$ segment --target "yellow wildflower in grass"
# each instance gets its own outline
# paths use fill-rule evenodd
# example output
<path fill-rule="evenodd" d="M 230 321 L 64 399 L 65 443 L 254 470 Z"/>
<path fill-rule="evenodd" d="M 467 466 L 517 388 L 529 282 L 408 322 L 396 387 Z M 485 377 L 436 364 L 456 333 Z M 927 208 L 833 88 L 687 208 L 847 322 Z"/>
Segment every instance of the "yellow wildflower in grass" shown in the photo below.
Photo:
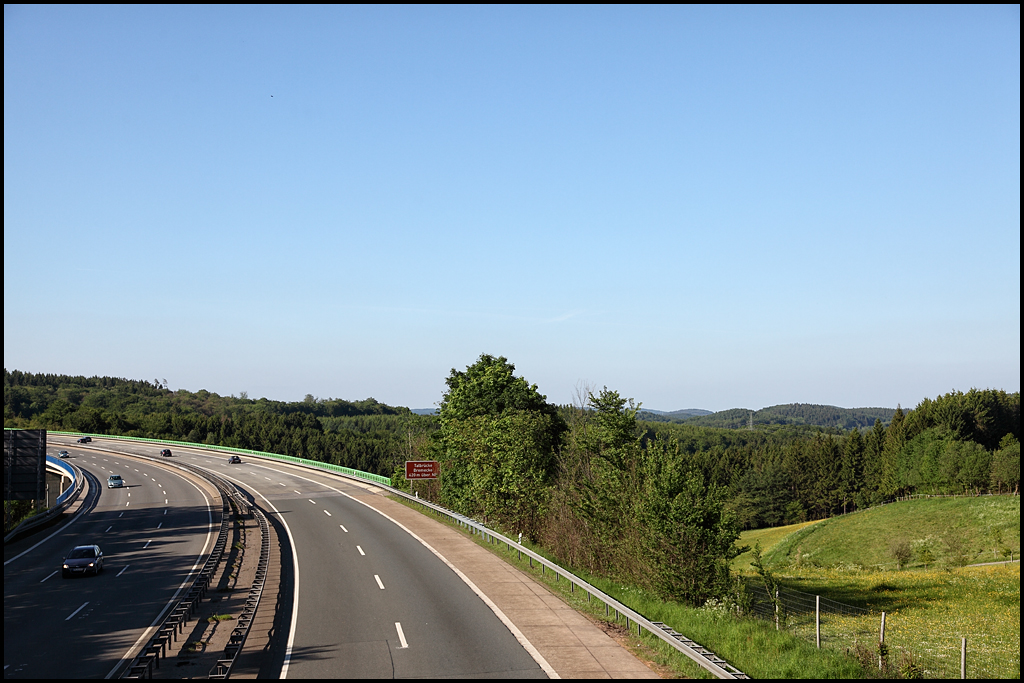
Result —
<path fill-rule="evenodd" d="M 822 621 L 823 646 L 854 650 L 859 645 L 877 650 L 881 612 L 886 611 L 886 641 L 894 667 L 912 661 L 922 675 L 929 677 L 955 677 L 959 675 L 961 637 L 968 638 L 968 677 L 1020 677 L 1020 567 L 1017 563 L 947 570 L 885 572 L 816 568 L 789 569 L 783 584 L 812 595 L 818 595 L 869 610 L 869 614 L 857 614 L 858 609 L 848 610 L 846 614 L 836 614 L 825 608 Z M 787 628 L 807 638 L 814 639 L 814 614 L 801 605 L 787 615 Z"/>

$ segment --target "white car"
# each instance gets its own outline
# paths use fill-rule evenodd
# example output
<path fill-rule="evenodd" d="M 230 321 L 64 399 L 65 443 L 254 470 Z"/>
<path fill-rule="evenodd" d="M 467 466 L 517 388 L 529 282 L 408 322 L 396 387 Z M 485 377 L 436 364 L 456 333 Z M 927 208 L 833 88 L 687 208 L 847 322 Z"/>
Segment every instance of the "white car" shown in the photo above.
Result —
<path fill-rule="evenodd" d="M 124 482 L 121 476 L 116 474 L 108 477 L 107 484 L 109 488 L 121 488 L 125 486 Z"/>

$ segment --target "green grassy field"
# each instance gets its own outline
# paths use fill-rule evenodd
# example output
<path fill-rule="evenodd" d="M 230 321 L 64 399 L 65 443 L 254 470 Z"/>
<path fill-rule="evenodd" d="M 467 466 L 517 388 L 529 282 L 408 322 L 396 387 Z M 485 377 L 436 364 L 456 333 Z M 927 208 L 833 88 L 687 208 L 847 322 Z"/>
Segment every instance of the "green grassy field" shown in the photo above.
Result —
<path fill-rule="evenodd" d="M 792 533 L 817 523 L 820 521 L 811 521 L 792 525 L 745 531 L 741 533 L 737 546 L 747 546 L 751 549 L 735 557 L 731 564 L 732 569 L 738 571 L 752 571 L 750 563 L 753 558 L 753 549 L 758 542 L 764 552 L 772 548 Z"/>
<path fill-rule="evenodd" d="M 906 540 L 914 551 L 908 568 L 922 568 L 1001 560 L 1005 549 L 1018 559 L 1020 550 L 1020 498 L 1013 496 L 986 496 L 980 497 L 921 499 L 890 504 L 822 521 L 789 534 L 769 548 L 762 542 L 766 564 L 774 568 L 804 566 L 896 569 L 897 565 L 891 553 L 893 543 Z"/>
<path fill-rule="evenodd" d="M 742 541 L 748 545 L 760 539 L 767 564 L 787 588 L 837 601 L 853 607 L 846 616 L 824 615 L 821 632 L 827 646 L 844 648 L 877 643 L 881 611 L 887 612 L 886 637 L 894 667 L 911 663 L 926 677 L 958 677 L 961 637 L 968 638 L 968 677 L 1020 677 L 1020 563 L 959 567 L 966 562 L 984 562 L 1003 557 L 1004 548 L 1019 557 L 1020 499 L 1012 496 L 950 499 L 923 499 L 897 503 L 813 524 L 747 532 Z M 889 554 L 893 541 L 908 540 L 915 548 L 914 559 L 901 571 Z M 811 640 L 814 635 L 813 615 L 789 618 L 789 631 Z M 737 557 L 736 569 L 750 571 L 749 562 Z"/>

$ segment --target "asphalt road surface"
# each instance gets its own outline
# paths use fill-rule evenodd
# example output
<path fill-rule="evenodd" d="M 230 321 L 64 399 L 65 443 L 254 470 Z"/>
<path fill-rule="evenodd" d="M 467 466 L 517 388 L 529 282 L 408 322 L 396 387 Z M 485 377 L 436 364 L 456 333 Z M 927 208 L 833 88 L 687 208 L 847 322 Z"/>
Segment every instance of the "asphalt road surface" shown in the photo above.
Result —
<path fill-rule="evenodd" d="M 100 678 L 119 673 L 123 658 L 161 615 L 191 573 L 198 570 L 214 542 L 220 521 L 220 502 L 177 471 L 101 451 L 102 445 L 68 447 L 72 461 L 86 473 L 90 486 L 82 514 L 69 523 L 37 533 L 5 548 L 4 583 L 4 678 Z M 62 578 L 60 568 L 63 557 L 73 546 L 99 544 L 104 554 L 104 569 L 98 576 Z M 106 480 L 111 473 L 121 474 L 127 486 L 121 489 L 107 489 Z"/>
<path fill-rule="evenodd" d="M 368 492 L 339 478 L 267 460 L 246 460 L 240 465 L 228 465 L 228 455 L 174 447 L 174 457 L 228 476 L 248 492 L 266 509 L 279 512 L 296 551 L 298 597 L 283 674 L 290 678 L 405 678 L 418 677 L 489 678 L 546 678 L 544 671 L 496 615 L 453 570 L 416 539 L 378 513 L 357 501 Z M 155 456 L 162 447 L 120 443 L 116 448 Z"/>

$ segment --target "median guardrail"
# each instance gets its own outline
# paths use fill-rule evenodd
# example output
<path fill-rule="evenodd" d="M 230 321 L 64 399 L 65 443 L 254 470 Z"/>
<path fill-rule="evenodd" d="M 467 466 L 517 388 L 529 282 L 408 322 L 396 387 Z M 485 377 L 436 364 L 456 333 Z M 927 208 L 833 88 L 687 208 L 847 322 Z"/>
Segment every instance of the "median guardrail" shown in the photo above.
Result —
<path fill-rule="evenodd" d="M 66 474 L 72 479 L 72 483 L 58 497 L 54 505 L 45 511 L 28 518 L 5 535 L 4 540 L 5 544 L 22 537 L 60 517 L 77 499 L 84 487 L 85 477 L 81 470 L 76 466 L 53 456 L 46 455 L 46 467 L 58 470 Z"/>
<path fill-rule="evenodd" d="M 556 582 L 560 577 L 570 582 L 571 590 L 581 589 L 587 593 L 590 599 L 596 599 L 605 605 L 607 617 L 625 618 L 627 629 L 635 628 L 639 635 L 645 630 L 666 643 L 716 677 L 723 679 L 748 679 L 749 676 L 710 650 L 661 622 L 652 621 L 585 581 L 566 569 L 522 545 L 518 542 L 490 529 L 478 521 L 392 487 L 390 478 L 310 460 L 243 449 L 227 448 L 187 442 L 176 442 L 130 437 L 117 437 L 106 435 L 94 435 L 106 439 L 115 439 L 162 444 L 175 444 L 185 447 L 239 453 L 286 462 L 354 479 L 373 482 L 388 493 L 401 497 L 441 515 L 489 542 L 506 544 L 509 550 L 515 549 L 530 559 L 531 567 L 534 562 L 540 564 L 542 573 L 549 570 L 555 573 Z M 51 432 L 57 434 L 76 435 L 72 433 Z"/>
<path fill-rule="evenodd" d="M 152 438 L 56 431 L 49 431 L 48 434 L 76 437 L 88 436 L 92 438 L 97 438 L 175 446 L 207 450 L 226 453 L 250 455 L 268 458 L 284 462 L 311 467 L 329 472 L 389 486 L 392 482 L 390 478 L 375 474 L 341 466 L 298 457 L 247 449 L 181 441 L 156 439 Z"/>
<path fill-rule="evenodd" d="M 231 482 L 218 474 L 187 463 L 176 462 L 174 465 L 206 480 L 217 488 L 222 498 L 222 514 L 220 530 L 213 550 L 186 594 L 168 614 L 163 623 L 124 671 L 121 678 L 152 678 L 154 669 L 159 667 L 171 644 L 177 641 L 179 635 L 206 594 L 227 548 L 232 507 L 239 515 L 255 517 L 261 529 L 262 543 L 255 577 L 236 627 L 232 630 L 223 660 L 219 659 L 209 674 L 209 678 L 228 678 L 235 662 L 245 643 L 261 599 L 269 567 L 270 549 L 269 524 L 264 514 Z M 124 453 L 131 456 L 161 462 L 160 458 L 140 454 Z"/>

